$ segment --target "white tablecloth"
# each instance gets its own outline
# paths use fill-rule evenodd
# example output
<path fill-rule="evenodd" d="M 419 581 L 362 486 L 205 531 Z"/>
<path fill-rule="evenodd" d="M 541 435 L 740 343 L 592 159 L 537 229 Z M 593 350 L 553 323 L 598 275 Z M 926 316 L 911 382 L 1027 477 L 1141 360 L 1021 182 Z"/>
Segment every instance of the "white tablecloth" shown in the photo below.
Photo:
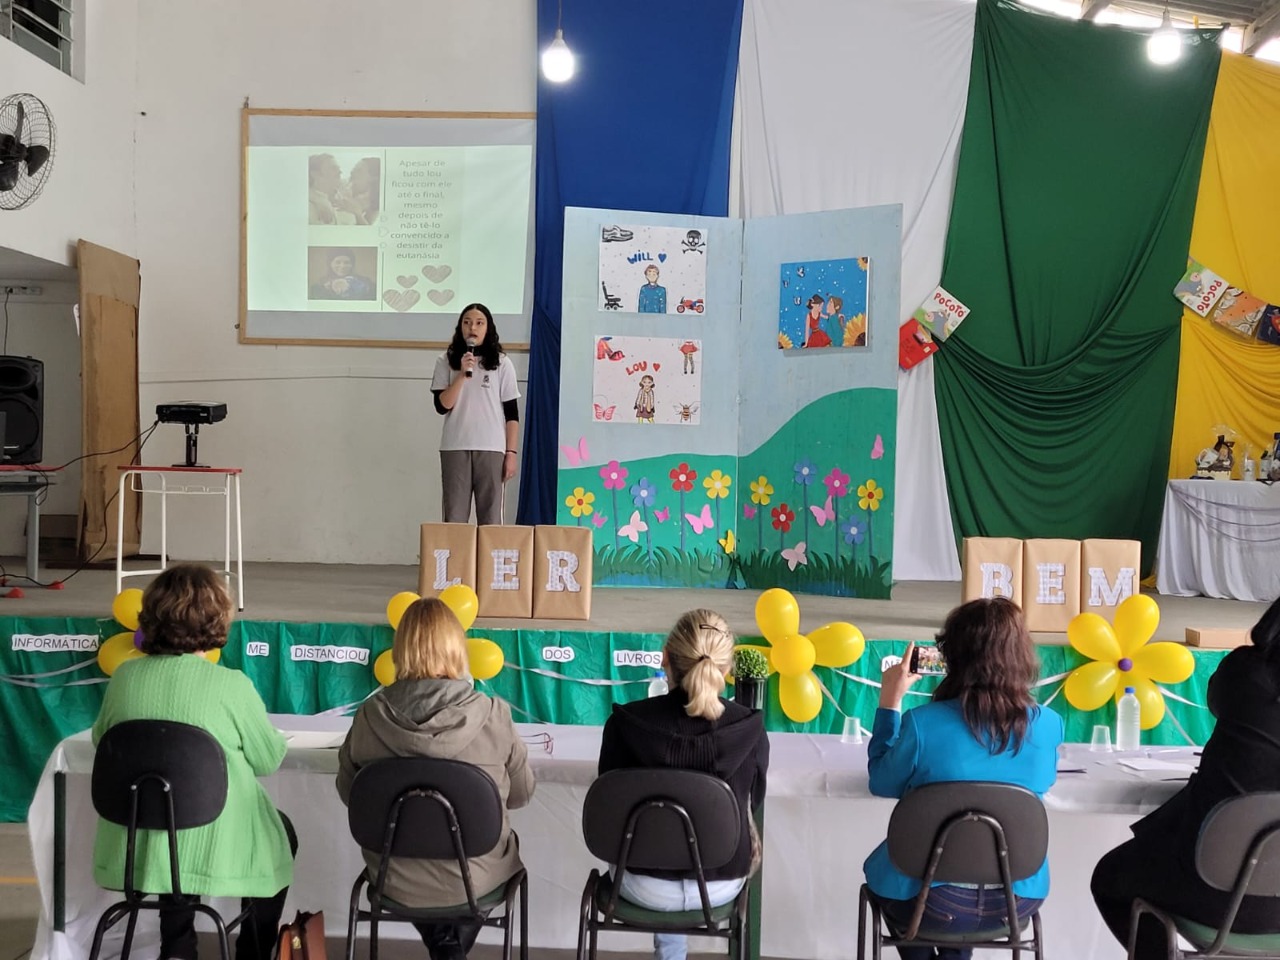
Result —
<path fill-rule="evenodd" d="M 841 743 L 840 737 L 771 733 L 771 760 L 765 813 L 762 938 L 763 956 L 834 959 L 853 956 L 862 861 L 884 836 L 893 801 L 869 796 L 865 745 Z M 1053 891 L 1042 912 L 1049 960 L 1123 957 L 1123 952 L 1101 924 L 1088 893 L 1088 879 L 1099 856 L 1128 837 L 1127 824 L 1174 794 L 1193 764 L 1191 750 L 1149 750 L 1153 758 L 1184 764 L 1180 769 L 1139 772 L 1120 767 L 1114 755 L 1091 754 L 1085 745 L 1071 745 L 1062 760 L 1061 769 L 1084 768 L 1085 773 L 1063 772 L 1048 797 Z M 530 758 L 538 783 L 531 806 L 511 814 L 530 876 L 531 944 L 542 947 L 573 948 L 576 943 L 577 911 L 586 875 L 595 864 L 581 840 L 581 811 L 585 793 L 595 774 L 601 728 L 565 726 L 520 726 L 530 741 Z M 29 825 L 43 908 L 31 960 L 85 960 L 98 915 L 116 897 L 93 884 L 90 858 L 96 821 L 88 791 L 94 751 L 85 733 L 63 740 L 48 762 L 30 811 Z M 324 909 L 329 935 L 344 937 L 350 888 L 363 863 L 347 829 L 346 812 L 334 790 L 337 750 L 314 747 L 327 729 L 336 745 L 350 720 L 335 718 L 275 717 L 282 730 L 300 730 L 279 772 L 263 780 L 269 793 L 294 822 L 300 840 L 295 876 L 285 911 Z M 54 772 L 67 774 L 65 933 L 53 933 Z M 150 956 L 158 942 L 153 914 L 140 922 L 135 950 Z M 645 950 L 648 941 L 633 934 L 601 937 L 603 950 Z M 380 936 L 414 935 L 408 926 L 389 924 L 381 927 Z M 548 731 L 553 739 L 550 754 L 531 740 Z M 104 957 L 118 956 L 119 939 L 107 944 Z"/>
<path fill-rule="evenodd" d="M 1156 565 L 1158 592 L 1178 596 L 1202 595 L 1221 598 L 1269 602 L 1280 596 L 1280 485 L 1252 481 L 1171 480 L 1167 486 Z"/>

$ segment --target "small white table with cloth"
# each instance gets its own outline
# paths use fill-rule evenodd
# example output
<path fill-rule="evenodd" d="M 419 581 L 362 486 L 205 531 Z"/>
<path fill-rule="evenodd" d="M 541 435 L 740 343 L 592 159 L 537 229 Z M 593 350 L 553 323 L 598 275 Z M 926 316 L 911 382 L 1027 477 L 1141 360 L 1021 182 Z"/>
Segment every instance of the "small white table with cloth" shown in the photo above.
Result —
<path fill-rule="evenodd" d="M 762 956 L 843 959 L 855 954 L 858 891 L 864 859 L 883 838 L 894 802 L 869 795 L 866 745 L 843 743 L 837 736 L 773 733 L 764 826 Z M 1191 748 L 1146 750 L 1158 770 L 1134 771 L 1119 765 L 1116 754 L 1092 754 L 1084 744 L 1065 747 L 1058 783 L 1048 796 L 1052 892 L 1042 912 L 1049 959 L 1120 958 L 1125 953 L 1104 929 L 1089 896 L 1089 877 L 1100 855 L 1129 837 L 1128 825 L 1138 815 L 1155 808 L 1179 789 L 1196 761 Z M 519 725 L 538 782 L 531 805 L 511 814 L 530 876 L 530 936 L 533 947 L 574 949 L 580 896 L 588 873 L 596 864 L 581 839 L 581 813 L 586 791 L 596 774 L 600 727 Z M 92 848 L 96 822 L 89 789 L 94 750 L 86 732 L 63 740 L 48 761 L 30 811 L 29 826 L 43 907 L 32 960 L 85 960 L 98 916 L 118 895 L 97 888 L 92 879 Z M 344 937 L 351 884 L 364 864 L 347 828 L 347 813 L 336 793 L 337 745 L 350 722 L 348 718 L 275 716 L 272 721 L 294 737 L 280 771 L 264 779 L 265 789 L 294 822 L 300 840 L 294 880 L 284 912 L 324 910 L 329 936 Z M 140 921 L 134 951 L 153 956 L 158 937 L 153 914 Z M 647 950 L 648 937 L 616 934 L 599 940 L 603 950 Z M 386 924 L 380 936 L 416 936 L 408 925 Z M 103 957 L 118 956 L 122 932 L 105 946 Z M 65 871 L 55 871 L 59 844 L 63 847 Z M 539 742 L 550 734 L 550 752 Z"/>
<path fill-rule="evenodd" d="M 1156 563 L 1157 588 L 1161 594 L 1180 596 L 1206 595 L 1210 597 L 1269 602 L 1280 596 L 1280 483 L 1238 481 L 1170 480 L 1167 486 Z"/>

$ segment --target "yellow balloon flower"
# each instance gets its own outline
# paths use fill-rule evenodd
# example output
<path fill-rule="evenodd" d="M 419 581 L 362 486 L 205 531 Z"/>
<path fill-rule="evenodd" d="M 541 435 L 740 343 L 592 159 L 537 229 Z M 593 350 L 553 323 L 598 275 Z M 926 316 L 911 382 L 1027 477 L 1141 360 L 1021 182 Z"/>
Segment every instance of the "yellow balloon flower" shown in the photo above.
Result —
<path fill-rule="evenodd" d="M 1081 613 L 1068 624 L 1067 634 L 1070 645 L 1092 661 L 1074 669 L 1065 681 L 1063 692 L 1069 704 L 1082 711 L 1095 710 L 1111 699 L 1120 699 L 1126 686 L 1132 687 L 1139 702 L 1142 729 L 1152 729 L 1160 723 L 1165 713 L 1164 698 L 1157 683 L 1181 683 L 1192 675 L 1195 666 L 1192 654 L 1181 644 L 1169 642 L 1149 643 L 1159 623 L 1159 608 L 1150 596 L 1135 594 L 1124 601 L 1116 610 L 1114 626 L 1098 614 Z"/>
<path fill-rule="evenodd" d="M 396 680 L 396 673 L 391 650 L 386 650 L 376 658 L 374 666 L 374 675 L 380 685 L 387 686 L 391 685 Z"/>
<path fill-rule="evenodd" d="M 439 600 L 445 604 L 455 615 L 461 624 L 464 630 L 469 630 L 477 617 L 479 606 L 478 597 L 474 589 L 466 584 L 458 583 L 445 588 L 439 595 Z"/>
<path fill-rule="evenodd" d="M 112 676 L 121 664 L 130 660 L 145 656 L 134 644 L 134 634 L 130 632 L 121 632 L 101 643 L 97 655 L 97 661 L 100 668 L 108 677 Z"/>
<path fill-rule="evenodd" d="M 821 711 L 822 697 L 821 688 L 814 674 L 810 671 L 799 675 L 782 676 L 779 681 L 779 698 L 784 714 L 794 721 L 804 723 L 814 719 Z"/>
<path fill-rule="evenodd" d="M 404 614 L 412 604 L 421 599 L 418 594 L 410 591 L 404 591 L 396 594 L 389 600 L 386 611 L 388 621 L 393 629 L 397 629 Z"/>
<path fill-rule="evenodd" d="M 112 614 L 114 619 L 130 631 L 136 631 L 139 626 L 139 615 L 141 611 L 143 594 L 142 590 L 135 588 L 129 588 L 121 591 L 114 599 L 112 605 Z"/>
<path fill-rule="evenodd" d="M 503 650 L 498 644 L 488 639 L 476 638 L 468 638 L 466 642 L 468 651 L 469 667 L 472 677 L 477 680 L 487 680 L 497 675 L 501 670 L 505 661 Z"/>
<path fill-rule="evenodd" d="M 816 659 L 816 654 L 813 643 L 805 636 L 801 634 L 785 636 L 773 644 L 772 664 L 775 670 L 785 677 L 811 673 Z"/>
<path fill-rule="evenodd" d="M 771 644 L 775 644 L 784 637 L 799 633 L 800 619 L 799 607 L 793 595 L 781 588 L 772 588 L 763 592 L 756 602 L 755 611 L 756 621 L 764 636 Z"/>
<path fill-rule="evenodd" d="M 860 630 L 852 624 L 837 622 L 819 627 L 810 637 L 799 632 L 800 616 L 799 606 L 793 595 L 781 588 L 773 588 L 762 593 L 756 604 L 757 625 L 770 644 L 770 648 L 754 647 L 767 657 L 770 672 L 779 672 L 779 699 L 784 714 L 794 722 L 804 723 L 814 719 L 821 710 L 822 687 L 812 669 L 815 664 L 831 667 L 844 667 L 857 660 L 864 652 L 865 640 Z"/>

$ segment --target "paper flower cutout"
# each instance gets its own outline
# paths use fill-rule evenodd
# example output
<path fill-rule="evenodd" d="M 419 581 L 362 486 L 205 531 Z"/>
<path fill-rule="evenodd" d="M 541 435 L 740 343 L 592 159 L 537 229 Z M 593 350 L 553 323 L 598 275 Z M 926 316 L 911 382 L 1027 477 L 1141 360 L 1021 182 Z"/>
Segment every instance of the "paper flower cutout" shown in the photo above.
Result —
<path fill-rule="evenodd" d="M 751 491 L 751 503 L 758 505 L 768 505 L 774 492 L 774 489 L 766 477 L 761 475 L 757 480 L 750 482 L 749 486 Z"/>
<path fill-rule="evenodd" d="M 838 498 L 842 498 L 848 494 L 850 476 L 835 466 L 827 475 L 823 481 L 829 495 Z"/>
<path fill-rule="evenodd" d="M 668 473 L 672 481 L 672 489 L 679 492 L 686 492 L 690 491 L 698 475 L 696 471 L 690 468 L 687 463 L 682 462 Z"/>
<path fill-rule="evenodd" d="M 1194 657 L 1182 644 L 1167 642 L 1149 643 L 1159 623 L 1159 609 L 1152 597 L 1136 594 L 1123 601 L 1116 610 L 1114 626 L 1096 613 L 1079 613 L 1068 625 L 1067 636 L 1072 647 L 1093 661 L 1075 668 L 1065 681 L 1063 693 L 1070 704 L 1083 712 L 1095 710 L 1111 699 L 1119 700 L 1126 686 L 1132 686 L 1141 708 L 1141 729 L 1152 729 L 1160 723 L 1165 713 L 1164 697 L 1157 683 L 1177 683 L 1187 680 L 1194 672 Z"/>
<path fill-rule="evenodd" d="M 879 487 L 874 479 L 869 479 L 863 484 L 859 485 L 857 492 L 859 499 L 859 507 L 864 510 L 877 511 L 884 496 L 884 489 Z"/>
<path fill-rule="evenodd" d="M 702 482 L 709 498 L 714 499 L 727 497 L 732 483 L 731 477 L 716 468 Z"/>
<path fill-rule="evenodd" d="M 571 495 L 565 497 L 565 505 L 570 508 L 570 514 L 576 518 L 590 515 L 593 511 L 592 504 L 595 498 L 594 494 L 586 491 L 581 487 L 576 487 Z"/>
<path fill-rule="evenodd" d="M 655 500 L 655 496 L 656 492 L 655 488 L 647 478 L 642 478 L 630 488 L 630 492 L 634 505 L 638 507 L 645 506 L 652 506 Z"/>
<path fill-rule="evenodd" d="M 784 533 L 788 532 L 795 520 L 795 514 L 785 502 L 779 506 L 771 509 L 772 523 L 773 528 Z"/>
<path fill-rule="evenodd" d="M 606 490 L 618 490 L 623 489 L 628 472 L 617 460 L 610 460 L 599 472 Z"/>

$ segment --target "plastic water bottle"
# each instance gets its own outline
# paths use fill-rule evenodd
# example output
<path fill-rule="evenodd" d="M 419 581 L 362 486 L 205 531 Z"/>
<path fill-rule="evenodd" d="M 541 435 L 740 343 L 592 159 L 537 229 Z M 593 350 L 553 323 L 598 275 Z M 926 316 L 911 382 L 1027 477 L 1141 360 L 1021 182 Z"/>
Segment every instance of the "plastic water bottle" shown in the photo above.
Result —
<path fill-rule="evenodd" d="M 664 671 L 659 670 L 651 680 L 648 685 L 648 696 L 651 697 L 663 696 L 670 692 Z"/>
<path fill-rule="evenodd" d="M 1132 687 L 1126 685 L 1124 693 L 1117 705 L 1116 751 L 1137 751 L 1140 747 L 1140 705 Z"/>

